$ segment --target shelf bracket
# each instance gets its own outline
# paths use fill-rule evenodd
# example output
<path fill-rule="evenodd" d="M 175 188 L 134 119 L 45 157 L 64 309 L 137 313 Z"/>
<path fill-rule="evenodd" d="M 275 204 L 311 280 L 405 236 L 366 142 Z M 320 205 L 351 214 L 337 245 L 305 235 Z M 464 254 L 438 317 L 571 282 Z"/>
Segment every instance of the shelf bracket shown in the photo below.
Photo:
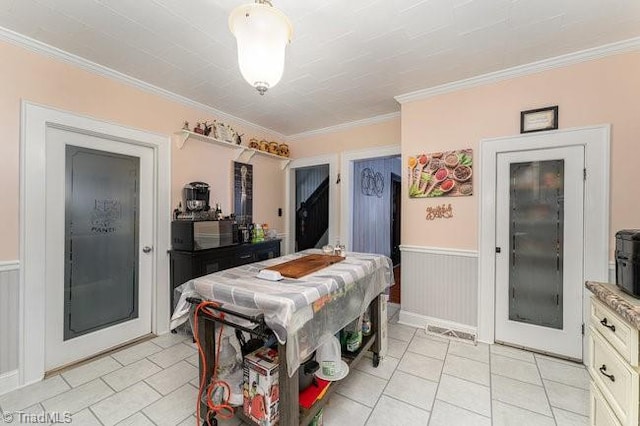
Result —
<path fill-rule="evenodd" d="M 281 170 L 285 170 L 288 166 L 291 161 L 291 159 L 287 159 L 281 160 Z"/>
<path fill-rule="evenodd" d="M 178 149 L 182 149 L 183 147 L 190 135 L 188 132 L 184 132 L 184 131 L 176 135 L 176 144 L 178 148 Z"/>
<path fill-rule="evenodd" d="M 244 162 L 249 163 L 255 154 L 254 150 L 247 149 L 242 147 L 239 151 L 238 155 L 236 157 L 236 161 L 240 161 L 241 160 Z"/>

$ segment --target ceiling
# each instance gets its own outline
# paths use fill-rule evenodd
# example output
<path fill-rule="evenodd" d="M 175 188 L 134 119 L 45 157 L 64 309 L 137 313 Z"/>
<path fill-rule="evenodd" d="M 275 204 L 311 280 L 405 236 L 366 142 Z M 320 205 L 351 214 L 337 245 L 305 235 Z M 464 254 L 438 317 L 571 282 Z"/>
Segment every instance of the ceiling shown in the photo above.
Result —
<path fill-rule="evenodd" d="M 601 45 L 640 36 L 640 0 L 325 0 L 321 1 L 273 0 L 274 5 L 287 14 L 294 25 L 293 41 L 288 48 L 284 76 L 279 84 L 262 97 L 242 79 L 237 65 L 235 40 L 228 30 L 227 18 L 232 8 L 249 0 L 0 0 L 0 26 L 7 28 L 146 82 L 283 134 L 290 135 L 399 111 L 394 96 Z"/>

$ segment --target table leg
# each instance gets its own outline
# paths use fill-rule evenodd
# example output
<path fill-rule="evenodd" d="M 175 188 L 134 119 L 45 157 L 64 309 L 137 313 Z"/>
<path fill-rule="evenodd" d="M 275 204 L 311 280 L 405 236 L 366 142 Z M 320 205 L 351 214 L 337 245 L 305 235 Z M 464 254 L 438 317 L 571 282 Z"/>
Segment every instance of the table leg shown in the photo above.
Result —
<path fill-rule="evenodd" d="M 198 338 L 204 354 L 206 364 L 204 392 L 206 392 L 206 388 L 212 376 L 215 365 L 215 321 L 208 320 L 201 315 L 198 318 Z M 198 401 L 200 405 L 200 411 L 201 419 L 204 423 L 207 419 L 207 412 L 208 408 L 204 402 Z M 204 368 L 201 358 L 199 364 L 199 384 Z"/>
<path fill-rule="evenodd" d="M 370 305 L 370 316 L 372 324 L 372 328 L 375 332 L 376 336 L 373 344 L 371 350 L 373 353 L 373 366 L 378 367 L 380 359 L 381 343 L 383 337 L 382 334 L 382 322 L 379 316 L 380 312 L 379 304 L 384 300 L 379 293 L 374 299 Z"/>
<path fill-rule="evenodd" d="M 288 375 L 288 371 L 286 353 L 286 342 L 284 345 L 278 344 L 279 358 L 279 384 L 280 400 L 279 404 L 280 412 L 280 417 L 279 426 L 299 426 L 300 419 L 299 418 L 300 411 L 299 406 L 299 385 L 297 373 L 291 379 Z"/>

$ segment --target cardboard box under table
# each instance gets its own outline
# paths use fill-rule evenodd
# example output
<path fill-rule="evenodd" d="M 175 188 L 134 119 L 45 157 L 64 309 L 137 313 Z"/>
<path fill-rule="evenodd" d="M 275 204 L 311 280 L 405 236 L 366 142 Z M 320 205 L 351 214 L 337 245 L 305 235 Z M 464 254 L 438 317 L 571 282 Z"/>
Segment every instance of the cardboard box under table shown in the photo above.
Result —
<path fill-rule="evenodd" d="M 309 423 L 324 404 L 336 387 L 332 385 L 324 398 L 308 410 L 300 410 L 298 403 L 298 383 L 297 370 L 301 361 L 314 352 L 322 336 L 328 334 L 333 335 L 359 316 L 371 305 L 373 333 L 363 342 L 361 351 L 346 362 L 357 362 L 367 349 L 374 352 L 374 366 L 379 362 L 381 349 L 381 324 L 379 320 L 380 304 L 384 302 L 383 292 L 393 283 L 392 264 L 388 257 L 374 254 L 348 253 L 344 260 L 297 279 L 286 278 L 276 282 L 256 278 L 259 270 L 312 254 L 318 254 L 320 250 L 307 250 L 302 252 L 226 270 L 195 279 L 184 284 L 172 321 L 172 329 L 188 319 L 190 305 L 185 298 L 194 297 L 221 302 L 226 309 L 239 311 L 263 320 L 278 340 L 279 369 L 280 425 L 289 426 Z M 199 333 L 207 361 L 206 377 L 211 377 L 215 352 L 213 334 L 215 318 L 199 317 Z"/>
<path fill-rule="evenodd" d="M 273 349 L 265 348 L 261 348 L 244 357 L 243 411 L 245 416 L 262 426 L 271 426 L 276 424 L 279 418 L 279 377 L 278 370 L 279 366 L 278 351 Z"/>

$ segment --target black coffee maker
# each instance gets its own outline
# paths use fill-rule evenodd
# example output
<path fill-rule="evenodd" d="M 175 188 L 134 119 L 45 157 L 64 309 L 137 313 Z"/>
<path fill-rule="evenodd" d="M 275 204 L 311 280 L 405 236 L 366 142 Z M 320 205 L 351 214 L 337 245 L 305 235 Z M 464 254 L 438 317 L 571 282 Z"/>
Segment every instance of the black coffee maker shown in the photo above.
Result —
<path fill-rule="evenodd" d="M 192 182 L 184 186 L 183 193 L 186 211 L 208 211 L 210 208 L 209 201 L 210 187 L 207 183 L 201 182 Z"/>

